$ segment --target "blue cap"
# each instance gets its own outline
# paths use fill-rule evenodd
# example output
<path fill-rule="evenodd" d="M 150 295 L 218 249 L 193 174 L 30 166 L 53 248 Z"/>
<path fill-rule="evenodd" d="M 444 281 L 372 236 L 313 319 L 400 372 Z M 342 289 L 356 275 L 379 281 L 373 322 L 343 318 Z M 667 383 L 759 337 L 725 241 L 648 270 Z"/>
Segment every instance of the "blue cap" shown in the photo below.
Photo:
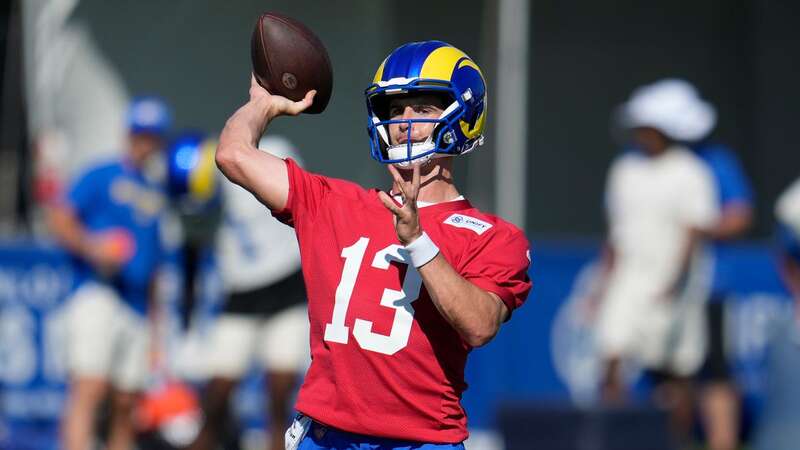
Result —
<path fill-rule="evenodd" d="M 143 133 L 154 134 L 162 137 L 166 136 L 172 122 L 171 111 L 164 100 L 155 96 L 141 96 L 133 99 L 129 107 L 127 119 L 130 132 L 136 134 Z"/>

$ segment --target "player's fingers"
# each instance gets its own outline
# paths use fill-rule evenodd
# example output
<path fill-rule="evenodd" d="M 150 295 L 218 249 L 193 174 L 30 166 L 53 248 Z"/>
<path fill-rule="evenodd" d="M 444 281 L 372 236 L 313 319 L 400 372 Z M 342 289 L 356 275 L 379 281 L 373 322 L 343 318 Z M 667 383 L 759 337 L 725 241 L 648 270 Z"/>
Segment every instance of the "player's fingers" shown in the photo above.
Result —
<path fill-rule="evenodd" d="M 401 210 L 386 192 L 380 191 L 379 193 L 379 197 L 382 202 L 387 209 L 393 213 L 397 218 L 402 214 Z"/>
<path fill-rule="evenodd" d="M 393 164 L 389 164 L 388 166 L 391 174 L 395 183 L 400 191 L 402 196 L 403 196 L 404 202 L 407 201 L 408 197 L 405 186 L 405 182 L 400 174 L 398 170 Z"/>
<path fill-rule="evenodd" d="M 316 94 L 316 90 L 312 90 L 307 92 L 305 96 L 302 100 L 290 103 L 287 108 L 287 112 L 293 115 L 299 114 L 311 106 L 313 102 L 313 99 Z"/>
<path fill-rule="evenodd" d="M 402 178 L 399 173 L 398 169 L 393 165 L 395 164 L 388 164 L 388 169 L 394 181 L 397 181 Z"/>
<path fill-rule="evenodd" d="M 390 210 L 394 215 L 396 225 L 399 221 L 404 223 L 410 220 L 413 213 L 407 210 L 407 205 L 400 206 L 393 200 L 391 196 L 386 193 L 382 191 L 379 194 L 380 199 L 386 208 Z"/>
<path fill-rule="evenodd" d="M 412 178 L 411 187 L 410 198 L 416 206 L 416 202 L 419 191 L 420 186 L 421 170 L 420 168 L 421 164 L 414 164 L 412 172 Z"/>
<path fill-rule="evenodd" d="M 293 106 L 298 110 L 298 113 L 303 111 L 309 107 L 313 104 L 313 100 L 317 92 L 316 90 L 311 90 L 306 93 L 303 99 L 297 102 L 294 102 Z"/>

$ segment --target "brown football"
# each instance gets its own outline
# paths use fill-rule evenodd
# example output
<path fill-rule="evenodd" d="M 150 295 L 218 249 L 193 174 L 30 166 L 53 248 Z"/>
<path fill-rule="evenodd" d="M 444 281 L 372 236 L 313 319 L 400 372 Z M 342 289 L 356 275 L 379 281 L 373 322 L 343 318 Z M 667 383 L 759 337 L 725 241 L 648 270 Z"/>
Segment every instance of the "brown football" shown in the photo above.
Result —
<path fill-rule="evenodd" d="M 302 100 L 309 90 L 317 90 L 312 106 L 303 112 L 315 114 L 321 113 L 326 107 L 331 97 L 333 79 L 332 68 L 328 54 L 323 44 L 315 34 L 299 21 L 277 13 L 269 12 L 261 15 L 258 19 L 252 34 L 251 45 L 251 56 L 254 75 L 259 84 L 271 93 L 283 96 L 295 101 Z"/>

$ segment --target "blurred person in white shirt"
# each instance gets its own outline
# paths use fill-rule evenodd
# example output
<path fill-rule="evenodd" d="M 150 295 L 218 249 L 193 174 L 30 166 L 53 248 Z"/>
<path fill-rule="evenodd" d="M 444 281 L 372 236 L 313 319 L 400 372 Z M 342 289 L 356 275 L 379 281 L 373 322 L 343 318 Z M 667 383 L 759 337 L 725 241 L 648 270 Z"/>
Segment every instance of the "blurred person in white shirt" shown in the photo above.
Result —
<path fill-rule="evenodd" d="M 687 108 L 675 100 L 687 86 L 676 84 L 664 86 L 659 83 L 638 88 L 620 109 L 616 118 L 632 147 L 616 159 L 609 170 L 605 198 L 609 233 L 603 256 L 603 274 L 597 314 L 597 340 L 605 365 L 601 396 L 608 402 L 617 404 L 626 398 L 626 389 L 623 379 L 623 367 L 627 362 L 645 368 L 655 383 L 655 400 L 670 407 L 673 428 L 681 438 L 688 439 L 692 423 L 692 401 L 689 379 L 699 368 L 705 355 L 702 281 L 692 269 L 699 259 L 704 231 L 714 225 L 718 217 L 715 186 L 712 174 L 700 159 L 682 143 L 691 141 L 707 132 L 708 120 L 700 110 Z"/>

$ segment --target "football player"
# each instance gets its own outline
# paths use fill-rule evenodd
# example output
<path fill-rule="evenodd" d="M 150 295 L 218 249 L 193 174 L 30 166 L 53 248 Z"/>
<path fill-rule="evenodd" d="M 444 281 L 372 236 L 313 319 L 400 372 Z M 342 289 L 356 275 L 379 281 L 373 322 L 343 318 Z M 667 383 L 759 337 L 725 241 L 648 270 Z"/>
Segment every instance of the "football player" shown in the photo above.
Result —
<path fill-rule="evenodd" d="M 91 447 L 97 409 L 110 390 L 112 411 L 108 443 L 108 449 L 119 450 L 132 448 L 134 433 L 133 409 L 138 393 L 144 388 L 148 375 L 149 333 L 147 319 L 153 278 L 162 257 L 159 228 L 165 202 L 161 186 L 146 176 L 147 167 L 158 159 L 170 122 L 170 113 L 164 101 L 154 97 L 142 97 L 133 101 L 128 112 L 129 144 L 123 158 L 91 168 L 79 178 L 64 198 L 49 210 L 49 224 L 53 234 L 75 259 L 79 286 L 68 301 L 68 324 L 67 357 L 69 372 L 69 397 L 63 417 L 62 446 L 67 450 L 84 450 Z"/>
<path fill-rule="evenodd" d="M 217 165 L 228 178 L 250 191 L 280 219 L 296 229 L 309 299 L 310 337 L 312 361 L 297 399 L 298 417 L 286 434 L 288 448 L 314 449 L 349 448 L 360 445 L 379 448 L 459 449 L 468 435 L 466 415 L 459 401 L 465 388 L 464 369 L 469 350 L 488 343 L 515 309 L 523 304 L 530 290 L 528 241 L 522 231 L 499 218 L 477 210 L 460 193 L 454 181 L 453 158 L 480 146 L 487 115 L 485 81 L 476 63 L 459 49 L 438 40 L 403 44 L 382 62 L 366 92 L 371 157 L 386 165 L 393 181 L 389 190 L 367 189 L 348 181 L 326 177 L 303 170 L 295 162 L 258 151 L 254 146 L 269 123 L 278 116 L 299 114 L 313 103 L 314 90 L 297 103 L 268 92 L 251 79 L 250 100 L 230 117 L 222 133 L 216 156 Z"/>

